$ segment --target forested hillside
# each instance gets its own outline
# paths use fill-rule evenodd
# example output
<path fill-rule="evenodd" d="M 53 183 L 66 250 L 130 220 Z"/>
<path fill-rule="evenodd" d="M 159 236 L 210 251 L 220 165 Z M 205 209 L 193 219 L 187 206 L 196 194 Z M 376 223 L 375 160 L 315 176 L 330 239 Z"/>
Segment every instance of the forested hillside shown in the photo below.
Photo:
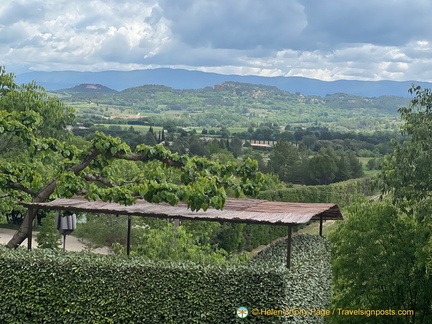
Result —
<path fill-rule="evenodd" d="M 144 116 L 151 122 L 161 117 L 162 112 L 165 119 L 172 119 L 181 122 L 181 126 L 221 127 L 248 127 L 252 124 L 271 123 L 284 127 L 288 124 L 328 126 L 338 130 L 395 128 L 394 120 L 398 117 L 397 112 L 398 108 L 407 104 L 409 99 L 401 97 L 387 96 L 375 98 L 363 97 L 339 93 L 323 97 L 289 93 L 272 86 L 268 86 L 235 82 L 224 82 L 224 83 L 196 90 L 179 90 L 159 85 L 144 85 L 113 93 L 88 92 L 86 88 L 67 89 L 55 92 L 60 100 L 73 106 L 77 109 L 78 115 L 88 119 L 97 117 L 102 118 Z"/>
<path fill-rule="evenodd" d="M 16 80 L 20 83 L 27 83 L 33 80 L 47 89 L 54 90 L 71 87 L 83 83 L 99 83 L 119 91 L 127 88 L 139 86 L 145 84 L 152 84 L 165 85 L 177 89 L 199 89 L 229 81 L 275 86 L 280 89 L 294 93 L 300 92 L 306 95 L 316 95 L 323 96 L 340 92 L 371 97 L 378 97 L 384 95 L 408 96 L 407 90 L 411 85 L 412 81 L 370 81 L 348 80 L 325 81 L 321 80 L 295 76 L 287 77 L 264 77 L 253 75 L 228 75 L 198 71 L 164 68 L 124 71 L 79 72 L 75 71 L 54 71 L 48 72 L 36 71 L 18 75 Z M 432 87 L 430 82 L 415 82 L 423 87 Z"/>

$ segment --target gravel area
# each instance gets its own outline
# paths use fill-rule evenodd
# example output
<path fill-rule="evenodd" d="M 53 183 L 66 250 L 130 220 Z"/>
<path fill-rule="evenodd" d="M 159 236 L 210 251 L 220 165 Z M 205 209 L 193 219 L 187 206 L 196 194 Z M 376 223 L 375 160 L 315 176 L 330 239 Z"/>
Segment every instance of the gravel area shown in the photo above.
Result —
<path fill-rule="evenodd" d="M 86 249 L 84 245 L 75 237 L 71 235 L 66 237 L 66 251 L 82 251 Z M 0 228 L 0 245 L 6 245 L 13 236 L 16 231 L 11 229 Z M 96 249 L 91 251 L 94 253 L 105 254 L 111 254 L 107 247 Z M 37 233 L 35 230 L 33 233 L 32 247 L 37 247 L 37 242 L 36 244 L 35 238 Z M 23 246 L 27 246 L 27 238 L 21 245 Z M 59 246 L 62 247 L 62 244 Z"/>

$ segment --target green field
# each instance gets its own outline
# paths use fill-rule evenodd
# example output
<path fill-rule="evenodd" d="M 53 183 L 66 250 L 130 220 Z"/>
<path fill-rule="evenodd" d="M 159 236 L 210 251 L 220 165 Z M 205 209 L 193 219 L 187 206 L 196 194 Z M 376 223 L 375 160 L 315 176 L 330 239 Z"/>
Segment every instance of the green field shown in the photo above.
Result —
<path fill-rule="evenodd" d="M 367 175 L 374 175 L 380 173 L 380 170 L 368 170 L 366 166 L 369 160 L 373 159 L 373 157 L 358 157 L 359 161 L 361 162 L 363 166 L 363 170 L 366 176 Z"/>

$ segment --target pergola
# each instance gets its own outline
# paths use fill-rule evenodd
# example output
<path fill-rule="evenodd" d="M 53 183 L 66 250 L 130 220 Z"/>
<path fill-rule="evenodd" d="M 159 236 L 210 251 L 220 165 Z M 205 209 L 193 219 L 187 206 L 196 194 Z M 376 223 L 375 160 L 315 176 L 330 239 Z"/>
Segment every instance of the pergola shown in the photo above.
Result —
<path fill-rule="evenodd" d="M 66 211 L 123 215 L 128 215 L 128 232 L 127 249 L 128 255 L 130 250 L 130 240 L 131 216 L 137 216 L 161 218 L 169 218 L 183 220 L 212 221 L 223 222 L 276 225 L 287 226 L 288 230 L 287 251 L 287 268 L 291 267 L 291 248 L 292 228 L 297 225 L 306 223 L 312 220 L 320 220 L 319 233 L 322 237 L 323 220 L 343 220 L 343 217 L 337 205 L 320 203 L 298 203 L 278 202 L 254 199 L 243 199 L 227 198 L 223 211 L 211 208 L 206 211 L 200 210 L 196 212 L 189 210 L 186 204 L 181 202 L 174 206 L 164 203 L 155 204 L 139 199 L 135 204 L 127 206 L 112 202 L 94 201 L 89 201 L 80 196 L 69 199 L 57 199 L 51 202 L 37 203 L 23 203 L 22 205 L 30 209 L 68 210 Z M 28 246 L 31 250 L 31 237 L 28 238 Z M 30 221 L 30 236 L 32 226 Z"/>

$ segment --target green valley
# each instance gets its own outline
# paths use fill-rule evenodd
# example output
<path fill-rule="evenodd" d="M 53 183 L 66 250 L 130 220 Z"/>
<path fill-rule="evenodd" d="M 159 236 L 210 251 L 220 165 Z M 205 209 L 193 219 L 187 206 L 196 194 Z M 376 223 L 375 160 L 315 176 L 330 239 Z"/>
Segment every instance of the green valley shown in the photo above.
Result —
<path fill-rule="evenodd" d="M 398 117 L 397 109 L 410 103 L 408 98 L 389 96 L 371 98 L 339 93 L 328 95 L 324 97 L 303 95 L 299 93 L 293 94 L 271 86 L 234 82 L 226 82 L 214 86 L 195 90 L 179 90 L 159 85 L 145 85 L 128 89 L 118 92 L 111 91 L 103 92 L 80 92 L 78 87 L 53 92 L 60 100 L 76 109 L 79 122 L 83 122 L 123 124 L 127 120 L 136 120 L 138 124 L 150 123 L 156 125 L 161 124 L 161 120 L 171 120 L 181 127 L 239 127 L 246 128 L 250 126 L 268 123 L 283 126 L 290 124 L 302 127 L 316 125 L 325 126 L 337 131 L 396 129 Z"/>

